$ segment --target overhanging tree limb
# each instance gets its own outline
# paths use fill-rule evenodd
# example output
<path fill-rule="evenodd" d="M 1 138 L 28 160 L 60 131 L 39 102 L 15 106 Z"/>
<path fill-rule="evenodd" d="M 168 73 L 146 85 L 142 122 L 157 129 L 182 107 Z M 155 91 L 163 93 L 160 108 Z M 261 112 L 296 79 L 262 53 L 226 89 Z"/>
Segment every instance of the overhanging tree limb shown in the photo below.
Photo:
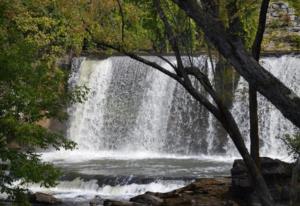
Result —
<path fill-rule="evenodd" d="M 157 12 L 165 27 L 166 33 L 169 41 L 171 45 L 173 51 L 174 51 L 177 62 L 177 68 L 176 72 L 181 76 L 183 75 L 183 63 L 181 57 L 178 43 L 177 38 L 174 33 L 172 27 L 169 22 L 163 10 L 162 11 L 160 0 L 154 0 L 154 5 L 156 8 Z"/>
<path fill-rule="evenodd" d="M 217 107 L 210 102 L 209 101 L 209 100 L 194 88 L 189 88 L 191 87 L 187 85 L 181 77 L 174 73 L 169 71 L 156 63 L 148 60 L 147 59 L 130 52 L 127 51 L 120 47 L 112 45 L 102 42 L 97 42 L 97 47 L 102 49 L 105 48 L 113 49 L 114 50 L 124 54 L 124 55 L 128 56 L 133 59 L 151 67 L 161 72 L 170 77 L 176 81 L 180 84 L 198 101 L 212 113 L 217 119 L 221 119 L 221 114 Z"/>
<path fill-rule="evenodd" d="M 257 90 L 271 102 L 276 108 L 280 110 L 282 114 L 300 129 L 300 98 L 279 80 L 261 66 L 259 64 L 246 50 L 241 40 L 237 37 L 235 37 L 226 31 L 224 24 L 218 19 L 208 13 L 201 8 L 196 0 L 171 0 L 175 3 L 191 17 L 204 32 L 207 38 L 229 62 L 233 65 L 240 75 L 244 77 L 249 83 L 256 86 Z"/>
<path fill-rule="evenodd" d="M 96 45 L 100 48 L 108 48 L 113 49 L 126 55 L 153 68 L 158 70 L 169 76 L 181 84 L 194 98 L 211 112 L 221 123 L 224 128 L 228 133 L 245 162 L 251 176 L 258 186 L 257 189 L 258 194 L 262 196 L 263 200 L 268 203 L 267 206 L 272 206 L 272 198 L 264 181 L 264 180 L 255 163 L 251 157 L 245 145 L 243 138 L 235 120 L 227 107 L 223 104 L 222 100 L 218 98 L 215 92 L 210 84 L 208 79 L 202 76 L 203 74 L 199 71 L 199 68 L 185 68 L 185 72 L 187 75 L 191 75 L 195 76 L 206 90 L 213 98 L 217 106 L 208 101 L 208 99 L 195 89 L 189 82 L 185 81 L 177 74 L 171 72 L 165 69 L 159 65 L 135 54 L 126 51 L 120 47 L 110 45 L 103 43 L 99 43 Z"/>

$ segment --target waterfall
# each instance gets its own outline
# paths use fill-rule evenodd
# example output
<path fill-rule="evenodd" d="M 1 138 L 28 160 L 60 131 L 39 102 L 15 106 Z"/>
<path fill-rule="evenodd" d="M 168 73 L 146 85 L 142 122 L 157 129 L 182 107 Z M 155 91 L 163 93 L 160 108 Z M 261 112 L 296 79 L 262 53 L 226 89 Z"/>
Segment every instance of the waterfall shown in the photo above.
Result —
<path fill-rule="evenodd" d="M 185 155 L 199 155 L 204 154 L 208 155 L 221 154 L 236 156 L 237 152 L 231 142 L 221 130 L 214 117 L 210 114 L 189 95 L 177 82 L 163 74 L 127 57 L 111 57 L 103 60 L 77 59 L 73 67 L 73 73 L 69 81 L 70 86 L 85 85 L 90 89 L 86 103 L 73 105 L 69 110 L 70 117 L 68 133 L 69 138 L 77 142 L 80 151 L 107 152 L 123 152 L 128 155 L 140 152 L 153 153 Z M 259 95 L 258 99 L 259 105 L 259 114 L 261 145 L 262 155 L 281 156 L 287 155 L 282 143 L 277 137 L 293 133 L 297 130 L 290 122 L 283 117 L 279 111 L 266 100 L 263 96 Z M 300 56 L 287 55 L 279 57 L 266 57 L 262 59 L 261 64 L 274 75 L 282 81 L 296 93 L 300 96 Z M 249 145 L 249 118 L 248 109 L 247 82 L 241 78 L 234 94 L 232 111 L 246 141 Z M 146 57 L 171 71 L 173 70 L 170 65 L 156 57 Z M 196 58 L 197 64 L 202 65 L 207 64 L 205 57 L 201 56 Z M 211 67 L 207 71 L 210 79 L 214 79 Z M 169 57 L 170 61 L 174 62 L 174 57 Z"/>
<path fill-rule="evenodd" d="M 266 98 L 259 94 L 258 95 L 259 133 L 261 141 L 261 153 L 263 156 L 278 157 L 287 157 L 287 151 L 280 138 L 287 134 L 293 134 L 299 130 L 276 109 Z M 300 56 L 286 56 L 288 55 L 280 57 L 273 57 L 263 58 L 260 63 L 270 72 L 298 95 L 300 96 Z M 246 141 L 248 148 L 250 144 L 249 139 L 249 132 L 250 124 L 249 126 L 248 99 L 248 83 L 241 77 L 237 90 L 235 92 L 235 99 L 232 111 L 244 137 L 246 137 Z M 230 155 L 236 154 L 236 151 L 232 143 L 227 145 L 227 150 Z"/>

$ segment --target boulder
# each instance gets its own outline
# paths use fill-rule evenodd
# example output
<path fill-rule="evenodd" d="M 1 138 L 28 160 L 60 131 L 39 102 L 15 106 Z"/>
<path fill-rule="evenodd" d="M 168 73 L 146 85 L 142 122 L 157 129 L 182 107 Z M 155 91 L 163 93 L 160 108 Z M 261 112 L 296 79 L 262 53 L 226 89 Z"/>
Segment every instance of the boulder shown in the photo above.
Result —
<path fill-rule="evenodd" d="M 293 164 L 287 163 L 277 159 L 274 159 L 266 157 L 261 157 L 263 158 L 260 158 L 261 163 L 261 167 L 262 173 L 264 177 L 291 177 L 292 172 Z M 247 170 L 243 160 L 241 159 L 237 159 L 239 160 L 235 160 L 233 164 L 233 168 L 231 170 L 232 177 L 238 175 L 247 174 Z"/>
<path fill-rule="evenodd" d="M 264 177 L 271 193 L 275 201 L 288 201 L 289 195 L 289 188 L 290 180 L 292 173 L 293 164 L 286 163 L 277 159 L 273 159 L 265 157 L 261 158 L 261 170 Z M 243 160 L 239 159 L 234 161 L 233 168 L 231 169 L 232 181 L 231 190 L 236 197 L 250 199 L 248 200 L 252 202 L 256 202 L 254 196 L 256 196 L 254 193 L 254 188 L 252 187 L 252 183 Z"/>
<path fill-rule="evenodd" d="M 36 203 L 43 204 L 53 205 L 61 203 L 61 201 L 53 196 L 54 195 L 38 192 L 35 193 L 30 196 L 30 200 L 32 203 Z"/>

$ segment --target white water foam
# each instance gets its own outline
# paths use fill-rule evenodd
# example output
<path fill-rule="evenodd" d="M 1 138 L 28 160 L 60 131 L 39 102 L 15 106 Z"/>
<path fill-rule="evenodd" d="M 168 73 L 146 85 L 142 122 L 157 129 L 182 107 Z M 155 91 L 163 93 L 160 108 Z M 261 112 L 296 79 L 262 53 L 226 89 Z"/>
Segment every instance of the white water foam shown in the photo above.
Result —
<path fill-rule="evenodd" d="M 41 157 L 43 161 L 50 162 L 62 162 L 77 163 L 84 162 L 92 160 L 131 160 L 154 159 L 172 159 L 185 160 L 192 159 L 210 162 L 233 162 L 234 159 L 239 158 L 239 156 L 232 156 L 210 155 L 180 155 L 164 153 L 159 153 L 143 151 L 127 152 L 128 151 L 123 152 L 121 151 L 117 152 L 113 151 L 103 151 L 99 152 L 87 150 L 76 150 L 70 151 L 60 150 L 62 151 L 47 152 L 41 153 Z"/>
<path fill-rule="evenodd" d="M 30 191 L 35 192 L 44 192 L 50 194 L 52 194 L 56 197 L 63 200 L 68 199 L 72 199 L 77 201 L 84 200 L 88 200 L 93 198 L 97 195 L 102 198 L 125 199 L 144 193 L 148 191 L 153 192 L 168 192 L 184 186 L 189 183 L 185 181 L 158 181 L 147 184 L 135 184 L 123 185 L 109 186 L 111 185 L 99 186 L 96 180 L 83 181 L 81 178 L 77 178 L 72 181 L 61 181 L 56 187 L 50 188 L 41 188 L 37 185 L 32 185 L 29 187 Z"/>

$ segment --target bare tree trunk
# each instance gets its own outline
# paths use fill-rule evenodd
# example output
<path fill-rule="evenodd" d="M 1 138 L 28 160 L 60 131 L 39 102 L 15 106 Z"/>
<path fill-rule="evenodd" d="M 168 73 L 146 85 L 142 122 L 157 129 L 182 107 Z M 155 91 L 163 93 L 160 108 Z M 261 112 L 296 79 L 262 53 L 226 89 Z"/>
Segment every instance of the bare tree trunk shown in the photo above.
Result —
<path fill-rule="evenodd" d="M 246 51 L 242 42 L 239 38 L 231 35 L 226 29 L 223 23 L 219 19 L 215 18 L 203 9 L 199 5 L 197 0 L 173 0 L 179 7 L 185 11 L 187 15 L 191 17 L 204 32 L 207 38 L 229 62 L 234 66 L 238 73 L 246 79 L 250 84 L 255 85 L 257 90 L 271 102 L 275 107 L 279 109 L 284 116 L 300 128 L 300 98 L 292 91 L 269 72 L 259 65 L 257 61 Z"/>
<path fill-rule="evenodd" d="M 257 100 L 257 92 L 254 85 L 249 84 L 249 106 L 250 126 L 250 150 L 251 156 L 255 162 L 258 167 L 259 169 L 260 167 L 260 160 L 259 143 L 258 116 L 257 109 L 258 111 Z"/>
<path fill-rule="evenodd" d="M 249 84 L 249 102 L 250 124 L 250 141 L 251 139 L 250 149 L 251 155 L 259 169 L 260 168 L 260 164 L 259 143 L 259 135 L 258 116 L 257 109 L 258 111 L 257 100 L 257 93 L 255 85 L 251 84 Z M 255 40 L 252 46 L 252 54 L 255 60 L 258 62 L 260 57 L 261 49 L 261 45 L 263 40 L 263 36 L 265 31 L 266 22 L 268 9 L 270 0 L 263 0 L 263 1 L 261 5 L 259 19 L 258 27 L 256 35 Z"/>

